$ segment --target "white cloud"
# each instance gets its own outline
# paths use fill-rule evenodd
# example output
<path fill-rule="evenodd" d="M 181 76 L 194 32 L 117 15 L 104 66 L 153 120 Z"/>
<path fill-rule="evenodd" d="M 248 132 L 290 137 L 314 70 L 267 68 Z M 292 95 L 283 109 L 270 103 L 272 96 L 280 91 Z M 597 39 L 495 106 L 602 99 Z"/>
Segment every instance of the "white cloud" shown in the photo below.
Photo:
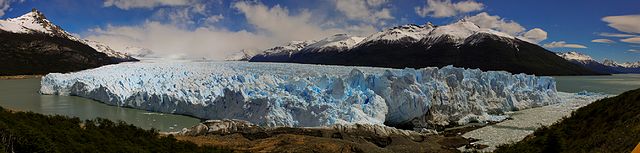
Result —
<path fill-rule="evenodd" d="M 387 8 L 379 8 L 379 6 L 387 2 L 383 0 L 369 0 L 365 1 L 361 0 L 336 0 L 334 1 L 336 9 L 345 15 L 348 19 L 352 20 L 363 21 L 371 23 L 379 23 L 384 20 L 395 19 L 391 14 L 390 10 Z"/>
<path fill-rule="evenodd" d="M 9 8 L 10 6 L 10 0 L 0 0 L 0 17 L 2 17 Z"/>
<path fill-rule="evenodd" d="M 548 33 L 540 28 L 534 28 L 530 30 L 525 32 L 526 28 L 525 28 L 518 23 L 514 21 L 510 20 L 506 20 L 496 15 L 492 16 L 485 12 L 482 12 L 473 16 L 469 16 L 465 17 L 466 21 L 472 22 L 477 25 L 481 28 L 486 28 L 491 29 L 505 33 L 513 36 L 525 41 L 533 43 L 538 43 L 546 39 L 547 39 Z"/>
<path fill-rule="evenodd" d="M 630 38 L 622 39 L 619 41 L 630 43 L 640 44 L 640 37 L 634 37 Z"/>
<path fill-rule="evenodd" d="M 295 14 L 290 13 L 288 9 L 278 6 L 269 7 L 259 3 L 237 2 L 231 6 L 245 16 L 249 25 L 255 27 L 255 31 L 248 31 L 244 30 L 232 31 L 211 25 L 206 25 L 202 27 L 189 28 L 174 22 L 164 22 L 152 19 L 140 25 L 122 26 L 109 26 L 88 31 L 85 38 L 103 42 L 117 50 L 132 46 L 148 48 L 156 52 L 162 57 L 205 57 L 213 59 L 222 59 L 228 55 L 243 49 L 264 49 L 293 40 L 315 40 L 339 33 L 346 33 L 354 35 L 367 35 L 378 30 L 373 26 L 367 24 L 345 25 L 335 24 L 331 26 L 319 26 L 329 21 L 317 20 L 308 10 Z M 201 20 L 219 21 L 225 17 L 221 15 L 207 15 Z M 162 14 L 169 18 L 171 14 Z"/>
<path fill-rule="evenodd" d="M 455 16 L 461 13 L 465 13 L 477 11 L 484 9 L 484 4 L 471 0 L 456 2 L 458 3 L 452 3 L 451 0 L 427 0 L 427 5 L 422 7 L 414 7 L 415 11 L 419 16 L 424 17 L 429 16 L 438 18 Z"/>
<path fill-rule="evenodd" d="M 546 44 L 544 44 L 543 47 L 550 48 L 587 48 L 586 46 L 578 44 L 568 44 L 564 41 L 556 41 Z"/>
<path fill-rule="evenodd" d="M 357 35 L 362 35 L 369 34 L 375 31 L 362 31 L 358 30 L 354 31 L 346 28 L 342 28 L 337 25 L 327 28 L 320 26 L 324 21 L 319 21 L 308 11 L 302 11 L 296 15 L 291 15 L 287 9 L 278 5 L 274 6 L 270 8 L 262 4 L 252 4 L 245 2 L 237 2 L 232 6 L 243 13 L 248 23 L 256 27 L 259 31 L 267 34 L 275 39 L 290 41 L 291 40 L 303 40 L 318 39 L 339 33 L 345 33 Z M 361 25 L 365 29 L 371 29 L 365 25 Z"/>
<path fill-rule="evenodd" d="M 193 0 L 105 0 L 103 4 L 104 7 L 109 7 L 114 6 L 118 8 L 126 10 L 136 8 L 152 8 L 162 6 L 184 6 L 192 4 Z"/>
<path fill-rule="evenodd" d="M 485 12 L 483 12 L 474 16 L 466 17 L 465 18 L 467 21 L 472 22 L 477 25 L 481 28 L 486 28 L 493 29 L 512 35 L 517 35 L 525 30 L 526 29 L 519 24 L 513 21 L 507 21 L 496 15 L 497 16 L 492 16 Z"/>
<path fill-rule="evenodd" d="M 637 35 L 628 34 L 612 33 L 600 33 L 597 35 L 608 37 L 633 37 Z"/>
<path fill-rule="evenodd" d="M 634 53 L 640 53 L 640 50 L 634 49 L 630 49 L 625 52 Z"/>
<path fill-rule="evenodd" d="M 161 56 L 168 57 L 206 57 L 214 59 L 222 59 L 231 52 L 249 48 L 264 48 L 269 47 L 275 43 L 274 40 L 266 36 L 260 35 L 245 31 L 228 31 L 223 29 L 207 28 L 199 28 L 192 30 L 184 29 L 174 25 L 152 21 L 148 21 L 142 25 L 136 26 L 109 26 L 105 28 L 100 28 L 92 29 L 86 38 L 92 40 L 104 42 L 116 50 L 120 50 L 130 46 L 138 46 L 148 48 L 152 50 Z"/>
<path fill-rule="evenodd" d="M 373 6 L 379 6 L 388 2 L 387 0 L 368 0 L 366 1 L 368 5 Z"/>
<path fill-rule="evenodd" d="M 640 15 L 624 15 L 622 16 L 609 16 L 602 18 L 602 20 L 610 24 L 607 25 L 609 26 L 623 32 L 640 34 Z"/>
<path fill-rule="evenodd" d="M 595 39 L 590 42 L 603 43 L 616 43 L 612 40 L 608 39 Z"/>
<path fill-rule="evenodd" d="M 205 20 L 205 22 L 209 24 L 218 22 L 219 21 L 225 18 L 224 17 L 222 14 L 218 14 L 220 15 L 215 15 L 207 17 Z"/>
<path fill-rule="evenodd" d="M 542 41 L 547 39 L 547 32 L 539 28 L 535 28 L 528 31 L 523 35 L 518 37 L 518 38 L 528 42 L 534 43 L 536 44 Z"/>

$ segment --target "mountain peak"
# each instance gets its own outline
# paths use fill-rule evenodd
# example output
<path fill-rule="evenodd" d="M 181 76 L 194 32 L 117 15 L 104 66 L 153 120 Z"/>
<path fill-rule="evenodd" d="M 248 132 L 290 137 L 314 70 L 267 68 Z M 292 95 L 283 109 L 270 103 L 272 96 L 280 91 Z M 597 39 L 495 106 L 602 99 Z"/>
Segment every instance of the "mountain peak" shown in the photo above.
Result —
<path fill-rule="evenodd" d="M 2 27 L 11 27 L 2 30 L 9 31 L 19 33 L 29 33 L 33 32 L 49 34 L 62 37 L 72 37 L 58 26 L 54 24 L 47 19 L 43 13 L 34 8 L 29 12 L 23 15 L 16 18 L 11 18 L 2 23 Z"/>
<path fill-rule="evenodd" d="M 46 18 L 44 14 L 35 8 L 34 7 L 31 11 L 19 17 L 15 18 L 15 20 L 30 20 L 37 21 L 42 23 L 43 22 L 49 22 Z"/>
<path fill-rule="evenodd" d="M 557 53 L 557 55 L 564 58 L 568 60 L 585 61 L 593 61 L 593 58 L 588 55 L 580 53 L 573 51 L 569 51 L 571 52 L 561 53 Z"/>

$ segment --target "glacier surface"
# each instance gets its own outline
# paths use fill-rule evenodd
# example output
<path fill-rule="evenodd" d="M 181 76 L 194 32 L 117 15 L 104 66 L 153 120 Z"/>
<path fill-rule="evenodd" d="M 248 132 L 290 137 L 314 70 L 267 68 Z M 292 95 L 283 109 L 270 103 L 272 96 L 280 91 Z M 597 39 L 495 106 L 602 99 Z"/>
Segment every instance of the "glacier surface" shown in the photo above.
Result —
<path fill-rule="evenodd" d="M 550 77 L 537 77 L 532 75 L 518 74 L 514 75 L 501 71 L 492 71 L 484 72 L 477 69 L 467 69 L 451 67 L 412 69 L 397 69 L 362 67 L 274 63 L 222 62 L 200 62 L 175 61 L 171 62 L 146 62 L 117 64 L 68 74 L 52 73 L 42 78 L 41 94 L 69 95 L 89 98 L 108 104 L 160 112 L 183 114 L 205 119 L 237 119 L 249 121 L 258 125 L 306 127 L 361 123 L 368 124 L 405 125 L 426 128 L 451 124 L 465 124 L 469 122 L 481 122 L 504 119 L 505 112 L 559 103 L 554 80 Z"/>

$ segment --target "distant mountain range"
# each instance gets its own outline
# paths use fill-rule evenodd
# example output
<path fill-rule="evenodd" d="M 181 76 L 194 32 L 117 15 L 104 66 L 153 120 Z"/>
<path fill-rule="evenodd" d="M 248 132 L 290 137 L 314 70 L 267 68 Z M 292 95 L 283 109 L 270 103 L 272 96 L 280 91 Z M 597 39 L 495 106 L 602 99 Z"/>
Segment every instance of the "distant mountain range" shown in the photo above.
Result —
<path fill-rule="evenodd" d="M 249 61 L 254 62 L 283 62 L 321 64 L 383 67 L 398 68 L 404 68 L 441 67 L 449 65 L 467 68 L 478 68 L 482 70 L 502 70 L 514 73 L 521 73 L 541 75 L 597 75 L 605 73 L 593 71 L 580 65 L 576 65 L 537 45 L 519 39 L 504 33 L 488 29 L 480 28 L 472 22 L 462 20 L 448 25 L 436 26 L 430 23 L 423 25 L 416 25 L 412 24 L 395 27 L 378 32 L 364 38 L 340 34 L 329 37 L 319 41 L 295 41 L 268 49 L 252 57 Z"/>
<path fill-rule="evenodd" d="M 4 62 L 0 66 L 0 75 L 44 74 L 52 72 L 68 72 L 98 67 L 104 65 L 132 61 L 137 61 L 137 59 L 125 54 L 115 51 L 108 46 L 99 42 L 77 38 L 51 22 L 42 13 L 34 9 L 32 11 L 16 18 L 11 18 L 4 20 L 0 20 L 0 61 Z"/>
<path fill-rule="evenodd" d="M 612 60 L 606 59 L 602 62 L 599 62 L 595 60 L 588 55 L 575 52 L 568 52 L 564 53 L 557 53 L 558 56 L 562 57 L 571 62 L 576 64 L 581 65 L 595 71 L 602 73 L 620 74 L 623 73 L 640 73 L 640 62 L 626 62 L 620 64 Z"/>

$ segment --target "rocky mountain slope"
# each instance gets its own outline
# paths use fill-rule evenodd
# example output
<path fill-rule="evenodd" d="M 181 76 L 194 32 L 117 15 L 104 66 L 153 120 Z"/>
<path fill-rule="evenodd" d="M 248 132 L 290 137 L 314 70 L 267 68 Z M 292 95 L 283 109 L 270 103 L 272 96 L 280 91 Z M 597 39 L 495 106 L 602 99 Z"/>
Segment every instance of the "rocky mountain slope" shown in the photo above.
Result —
<path fill-rule="evenodd" d="M 405 25 L 392 28 L 373 34 L 356 43 L 345 43 L 341 49 L 334 49 L 317 44 L 324 42 L 309 43 L 305 46 L 299 45 L 297 50 L 283 50 L 279 52 L 278 47 L 272 48 L 269 53 L 260 54 L 251 59 L 252 62 L 288 62 L 322 64 L 403 68 L 441 67 L 449 65 L 467 68 L 478 68 L 482 70 L 502 70 L 514 73 L 523 73 L 541 75 L 587 75 L 602 74 L 572 63 L 537 45 L 519 39 L 504 33 L 488 29 L 480 28 L 472 22 L 461 20 L 457 22 L 442 26 L 435 26 L 429 23 L 424 25 Z M 349 38 L 341 35 L 331 37 L 324 40 L 333 40 L 337 42 L 349 40 L 349 42 L 360 40 L 355 37 Z M 282 56 L 278 53 L 284 54 L 289 56 Z M 337 36 L 343 39 L 332 38 Z"/>
<path fill-rule="evenodd" d="M 102 43 L 93 41 L 80 39 L 70 34 L 51 22 L 40 12 L 34 9 L 30 12 L 16 18 L 12 18 L 4 20 L 0 20 L 0 61 L 4 61 L 0 68 L 0 75 L 44 74 L 51 72 L 68 72 L 98 67 L 103 65 L 129 61 L 137 61 L 137 59 L 115 51 Z"/>

